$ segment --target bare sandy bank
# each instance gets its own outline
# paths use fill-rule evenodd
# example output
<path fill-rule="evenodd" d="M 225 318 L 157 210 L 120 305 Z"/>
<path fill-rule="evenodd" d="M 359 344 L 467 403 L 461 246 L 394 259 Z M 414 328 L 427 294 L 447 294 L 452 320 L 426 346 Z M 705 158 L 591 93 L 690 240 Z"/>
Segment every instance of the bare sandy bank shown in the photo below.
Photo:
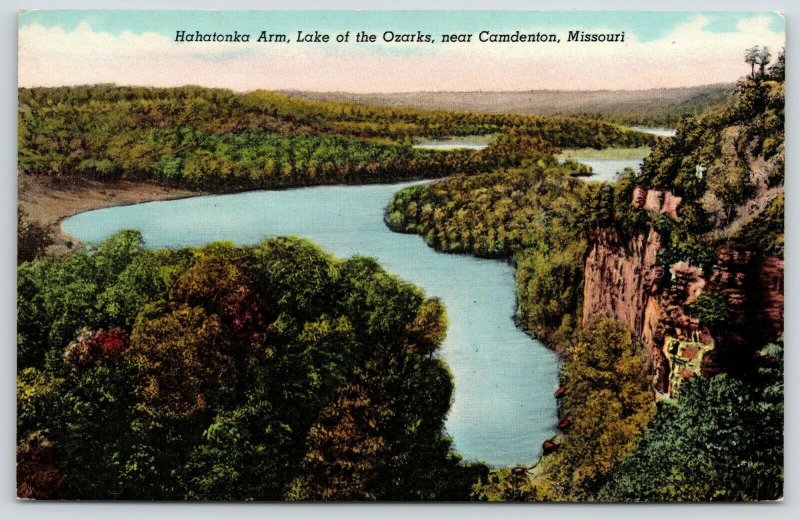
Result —
<path fill-rule="evenodd" d="M 165 186 L 150 182 L 124 180 L 107 182 L 71 177 L 52 177 L 18 174 L 18 204 L 30 217 L 44 224 L 53 225 L 55 244 L 48 249 L 48 253 L 62 253 L 77 246 L 76 241 L 60 229 L 59 222 L 66 217 L 89 210 L 113 206 L 142 203 L 150 201 L 182 198 L 204 194 L 203 192 Z"/>

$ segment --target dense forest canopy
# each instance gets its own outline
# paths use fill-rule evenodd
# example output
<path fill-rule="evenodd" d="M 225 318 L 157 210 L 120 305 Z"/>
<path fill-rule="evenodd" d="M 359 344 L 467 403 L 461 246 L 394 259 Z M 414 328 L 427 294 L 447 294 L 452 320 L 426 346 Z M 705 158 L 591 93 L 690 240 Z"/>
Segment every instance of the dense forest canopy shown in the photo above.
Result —
<path fill-rule="evenodd" d="M 99 86 L 19 89 L 19 170 L 24 173 L 63 176 L 77 175 L 108 180 L 122 178 L 145 179 L 215 191 L 337 183 L 383 182 L 422 178 L 437 178 L 456 173 L 490 171 L 519 164 L 532 153 L 550 153 L 561 147 L 641 146 L 656 141 L 654 137 L 588 118 L 542 118 L 514 115 L 497 115 L 382 108 L 356 104 L 304 100 L 272 92 L 258 91 L 246 94 L 198 87 L 163 88 Z M 486 150 L 460 150 L 447 153 L 412 148 L 414 137 L 498 134 L 493 144 Z"/>
<path fill-rule="evenodd" d="M 421 234 L 429 245 L 446 252 L 465 252 L 486 257 L 512 259 L 517 267 L 518 323 L 555 346 L 559 343 L 554 334 L 574 326 L 574 317 L 579 307 L 582 279 L 582 260 L 585 249 L 586 224 L 593 208 L 584 203 L 601 186 L 587 183 L 571 175 L 574 171 L 570 164 L 561 165 L 550 158 L 526 164 L 524 168 L 480 175 L 452 177 L 431 185 L 411 187 L 399 192 L 386 211 L 386 223 L 395 230 Z"/>
<path fill-rule="evenodd" d="M 306 241 L 279 237 L 245 249 L 219 242 L 200 249 L 144 250 L 138 233 L 127 231 L 114 236 L 94 250 L 23 264 L 19 269 L 18 382 L 19 487 L 21 497 L 88 499 L 199 499 L 203 500 L 346 499 L 468 499 L 471 485 L 486 467 L 461 463 L 442 427 L 451 400 L 452 378 L 444 361 L 432 355 L 445 336 L 446 318 L 442 304 L 387 273 L 374 260 L 356 257 L 340 262 Z"/>

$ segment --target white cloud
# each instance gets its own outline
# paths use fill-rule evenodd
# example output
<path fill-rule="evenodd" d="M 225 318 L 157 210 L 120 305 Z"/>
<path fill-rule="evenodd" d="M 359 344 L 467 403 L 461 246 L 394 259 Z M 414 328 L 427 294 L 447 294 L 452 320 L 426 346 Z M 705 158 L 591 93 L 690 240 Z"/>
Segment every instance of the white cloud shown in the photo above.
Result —
<path fill-rule="evenodd" d="M 49 86 L 109 82 L 128 84 L 170 86 L 197 84 L 243 90 L 262 88 L 361 91 L 577 89 L 628 89 L 693 85 L 732 81 L 748 72 L 742 58 L 744 49 L 755 44 L 769 46 L 775 52 L 784 45 L 784 33 L 771 31 L 769 17 L 758 16 L 740 21 L 736 32 L 717 33 L 707 30 L 710 20 L 699 15 L 660 39 L 645 42 L 628 33 L 624 43 L 566 43 L 567 28 L 557 31 L 563 40 L 560 44 L 531 43 L 403 44 L 403 52 L 386 52 L 389 44 L 382 43 L 372 48 L 340 45 L 232 43 L 175 43 L 168 35 L 124 32 L 117 35 L 95 31 L 84 22 L 71 31 L 28 24 L 19 29 L 19 86 Z"/>

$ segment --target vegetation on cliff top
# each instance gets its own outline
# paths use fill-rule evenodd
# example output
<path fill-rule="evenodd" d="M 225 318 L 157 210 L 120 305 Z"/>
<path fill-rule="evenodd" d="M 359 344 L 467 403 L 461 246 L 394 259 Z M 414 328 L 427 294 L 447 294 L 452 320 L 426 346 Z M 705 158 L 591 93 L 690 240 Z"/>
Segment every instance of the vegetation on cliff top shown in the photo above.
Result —
<path fill-rule="evenodd" d="M 775 241 L 783 241 L 778 236 L 777 223 L 758 222 L 763 219 L 775 221 L 780 197 L 783 191 L 784 177 L 784 54 L 780 53 L 774 66 L 766 68 L 739 82 L 729 105 L 695 118 L 684 118 L 678 126 L 676 138 L 659 141 L 643 165 L 641 173 L 635 177 L 636 184 L 646 187 L 671 191 L 684 198 L 678 212 L 677 230 L 688 240 L 690 235 L 707 233 L 711 240 L 735 238 L 744 225 L 749 225 L 750 232 L 760 226 L 772 237 L 761 240 L 751 235 L 747 240 L 751 245 L 776 252 Z"/>
<path fill-rule="evenodd" d="M 619 463 L 598 493 L 598 499 L 605 501 L 626 501 L 649 502 L 775 500 L 783 496 L 784 416 L 783 366 L 783 341 L 764 347 L 760 359 L 760 377 L 754 381 L 745 381 L 726 375 L 719 375 L 710 379 L 697 377 L 681 385 L 681 399 L 662 406 L 636 449 Z"/>

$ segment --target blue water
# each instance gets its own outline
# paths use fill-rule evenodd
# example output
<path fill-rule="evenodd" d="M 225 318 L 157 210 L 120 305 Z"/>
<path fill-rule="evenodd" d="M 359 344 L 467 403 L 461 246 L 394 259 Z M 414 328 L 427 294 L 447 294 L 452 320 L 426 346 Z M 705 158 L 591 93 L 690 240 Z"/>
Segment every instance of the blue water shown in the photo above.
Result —
<path fill-rule="evenodd" d="M 587 181 L 598 182 L 615 182 L 619 173 L 628 168 L 639 171 L 643 163 L 643 159 L 597 159 L 577 156 L 571 158 L 580 163 L 590 166 L 592 169 L 592 175 L 587 177 L 579 177 Z"/>
<path fill-rule="evenodd" d="M 432 142 L 417 144 L 411 147 L 418 149 L 427 149 L 445 151 L 450 151 L 458 149 L 466 149 L 481 150 L 487 148 L 488 144 L 465 142 L 459 142 L 443 141 L 441 142 Z"/>
<path fill-rule="evenodd" d="M 659 127 L 639 126 L 632 126 L 631 129 L 641 132 L 645 133 L 649 133 L 657 136 L 664 137 L 674 137 L 677 133 L 677 129 Z"/>
<path fill-rule="evenodd" d="M 413 147 L 419 149 L 427 149 L 445 151 L 450 151 L 460 149 L 464 149 L 481 150 L 487 148 L 493 140 L 493 135 L 473 135 L 465 137 L 454 137 L 439 139 L 423 139 L 418 141 Z"/>
<path fill-rule="evenodd" d="M 569 159 L 592 167 L 592 175 L 577 177 L 583 180 L 591 182 L 615 182 L 620 172 L 627 168 L 631 168 L 635 171 L 640 171 L 644 158 L 624 159 L 601 159 L 571 155 Z M 558 155 L 557 157 L 562 164 L 567 160 L 563 155 Z"/>
<path fill-rule="evenodd" d="M 388 270 L 423 288 L 428 296 L 439 297 L 446 305 L 449 321 L 448 334 L 439 352 L 449 365 L 455 380 L 454 400 L 446 423 L 447 432 L 453 437 L 455 446 L 466 460 L 481 460 L 495 466 L 534 463 L 541 455 L 541 443 L 555 433 L 556 405 L 553 393 L 557 385 L 557 359 L 552 352 L 517 329 L 511 319 L 515 309 L 515 280 L 513 267 L 505 262 L 435 252 L 419 236 L 393 233 L 383 223 L 383 210 L 402 185 L 372 185 L 364 186 L 331 186 L 199 197 L 101 209 L 76 215 L 64 221 L 62 229 L 83 242 L 98 242 L 122 229 L 139 229 L 149 248 L 199 246 L 215 240 L 228 240 L 240 244 L 254 244 L 269 236 L 292 235 L 308 238 L 339 257 L 360 255 L 373 256 Z"/>

